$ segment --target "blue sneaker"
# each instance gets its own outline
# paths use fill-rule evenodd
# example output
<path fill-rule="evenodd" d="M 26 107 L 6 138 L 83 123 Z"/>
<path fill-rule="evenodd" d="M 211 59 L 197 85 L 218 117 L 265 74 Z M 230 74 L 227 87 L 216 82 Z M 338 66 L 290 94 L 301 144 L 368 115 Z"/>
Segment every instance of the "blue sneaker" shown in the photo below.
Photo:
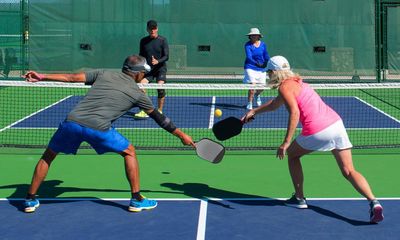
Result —
<path fill-rule="evenodd" d="M 284 202 L 285 205 L 301 209 L 305 209 L 309 207 L 308 206 L 305 198 L 297 198 L 294 193 L 292 196 L 292 197 Z"/>
<path fill-rule="evenodd" d="M 383 208 L 379 202 L 379 201 L 375 199 L 376 200 L 371 201 L 370 204 L 370 222 L 373 223 L 377 223 L 383 221 L 384 217 L 383 212 Z"/>
<path fill-rule="evenodd" d="M 146 198 L 144 198 L 140 201 L 137 200 L 133 198 L 130 200 L 129 211 L 134 212 L 139 212 L 143 210 L 147 210 L 155 208 L 157 205 L 157 201 L 153 200 L 150 200 Z"/>
<path fill-rule="evenodd" d="M 38 208 L 40 204 L 39 200 L 35 199 L 26 199 L 24 205 L 24 212 L 29 213 L 35 212 L 36 208 Z"/>

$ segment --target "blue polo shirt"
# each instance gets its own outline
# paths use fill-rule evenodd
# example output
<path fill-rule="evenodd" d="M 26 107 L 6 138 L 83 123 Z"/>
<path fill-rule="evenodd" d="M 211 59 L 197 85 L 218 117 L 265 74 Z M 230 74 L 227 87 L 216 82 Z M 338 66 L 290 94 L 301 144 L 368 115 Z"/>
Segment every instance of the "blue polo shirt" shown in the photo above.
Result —
<path fill-rule="evenodd" d="M 256 65 L 256 63 L 262 64 L 266 63 L 265 64 L 269 61 L 270 57 L 267 51 L 267 47 L 265 43 L 261 41 L 261 42 L 259 47 L 255 47 L 251 42 L 252 41 L 248 41 L 245 45 L 245 49 L 246 57 L 244 65 L 244 69 L 250 69 L 258 71 L 265 71 L 265 68 L 261 68 Z"/>

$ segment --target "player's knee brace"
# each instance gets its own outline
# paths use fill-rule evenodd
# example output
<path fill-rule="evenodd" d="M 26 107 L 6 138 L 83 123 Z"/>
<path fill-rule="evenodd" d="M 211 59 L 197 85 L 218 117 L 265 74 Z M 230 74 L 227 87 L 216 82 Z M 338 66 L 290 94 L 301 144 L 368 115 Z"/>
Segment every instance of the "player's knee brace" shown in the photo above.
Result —
<path fill-rule="evenodd" d="M 166 92 L 165 89 L 159 89 L 157 90 L 158 92 L 158 98 L 162 98 L 166 96 Z"/>

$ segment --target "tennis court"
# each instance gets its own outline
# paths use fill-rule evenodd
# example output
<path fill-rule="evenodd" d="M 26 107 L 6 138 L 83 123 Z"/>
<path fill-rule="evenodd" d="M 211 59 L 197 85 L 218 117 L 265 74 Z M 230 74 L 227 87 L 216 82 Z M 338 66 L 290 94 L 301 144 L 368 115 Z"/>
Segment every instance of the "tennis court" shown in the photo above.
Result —
<path fill-rule="evenodd" d="M 39 83 L 33 84 L 16 81 L 6 81 L 1 83 L 3 117 L 1 121 L 0 136 L 3 146 L 45 146 L 54 131 L 74 106 L 82 99 L 88 88 L 82 85 L 72 84 Z M 399 93 L 400 85 L 395 83 L 385 85 L 365 84 L 337 84 L 313 85 L 321 95 L 324 101 L 340 114 L 352 140 L 354 146 L 362 148 L 369 146 L 395 146 L 399 144 L 398 139 L 400 132 L 400 99 L 396 97 Z M 169 84 L 164 86 L 168 92 L 167 102 L 164 112 L 181 128 L 188 132 L 196 139 L 207 137 L 212 139 L 216 139 L 210 130 L 214 123 L 230 116 L 240 117 L 244 115 L 248 87 L 240 84 Z M 252 148 L 264 149 L 278 146 L 285 131 L 288 116 L 285 109 L 281 108 L 275 112 L 261 115 L 250 124 L 245 125 L 245 129 L 239 138 L 234 138 L 224 142 L 226 147 L 239 149 Z M 134 142 L 138 148 L 178 148 L 179 141 L 170 137 L 150 119 L 136 119 L 132 116 L 140 109 L 133 109 L 113 123 L 115 127 Z M 278 92 L 263 87 L 262 101 L 266 102 L 274 97 Z M 156 93 L 157 83 L 141 86 L 147 89 L 152 101 L 156 102 Z M 217 108 L 222 110 L 223 115 L 220 119 L 214 116 L 214 112 Z M 12 102 L 23 107 L 14 109 Z M 156 139 L 152 139 L 154 135 L 158 135 Z M 380 139 L 378 144 L 375 139 Z M 28 105 L 23 104 L 28 101 Z"/>
<path fill-rule="evenodd" d="M 385 239 L 397 239 L 400 229 L 396 226 L 400 215 L 398 182 L 399 152 L 391 150 L 371 153 L 366 150 L 355 154 L 354 161 L 357 168 L 366 176 L 385 209 L 385 221 L 379 224 L 369 224 L 368 205 L 354 190 L 341 175 L 332 156 L 324 154 L 315 154 L 305 157 L 303 163 L 306 176 L 306 191 L 310 207 L 304 211 L 284 206 L 281 201 L 290 195 L 292 190 L 286 162 L 277 160 L 272 152 L 241 152 L 229 153 L 220 164 L 214 165 L 200 160 L 191 152 L 182 153 L 163 151 L 154 152 L 138 151 L 141 168 L 142 191 L 145 196 L 159 199 L 159 204 L 156 209 L 135 214 L 127 211 L 129 191 L 123 172 L 123 164 L 119 156 L 110 154 L 98 156 L 91 153 L 74 156 L 61 155 L 54 164 L 38 194 L 43 200 L 38 210 L 33 214 L 25 214 L 22 210 L 21 199 L 25 196 L 33 169 L 39 154 L 2 154 L 0 161 L 2 172 L 0 193 L 3 198 L 0 202 L 2 237 L 6 239 L 18 239 L 23 235 L 28 234 L 34 239 L 62 239 L 83 236 L 88 239 L 109 239 L 113 238 L 130 239 L 133 235 L 145 239 L 266 239 L 289 239 L 297 235 L 300 239 L 347 239 L 351 238 L 378 239 L 385 233 Z"/>
<path fill-rule="evenodd" d="M 365 207 L 362 201 L 358 200 L 327 199 L 321 200 L 310 200 L 308 212 L 296 211 L 284 206 L 282 200 L 246 200 L 242 199 L 212 200 L 207 201 L 191 199 L 183 200 L 169 199 L 159 201 L 160 205 L 155 212 L 145 212 L 140 215 L 133 215 L 128 212 L 119 213 L 117 212 L 125 210 L 128 200 L 99 200 L 54 200 L 42 201 L 43 208 L 35 219 L 35 224 L 31 224 L 32 216 L 27 217 L 24 213 L 15 214 L 15 206 L 21 205 L 22 201 L 10 201 L 8 205 L 1 206 L 2 212 L 11 217 L 0 227 L 6 240 L 20 237 L 19 231 L 12 231 L 13 223 L 17 222 L 24 226 L 24 231 L 29 232 L 31 237 L 45 239 L 53 239 L 57 235 L 61 239 L 79 238 L 84 235 L 90 239 L 107 239 L 112 238 L 127 239 L 129 235 L 146 239 L 220 239 L 222 235 L 226 239 L 261 239 L 270 238 L 275 239 L 282 238 L 282 231 L 289 238 L 301 236 L 300 239 L 379 239 L 383 231 L 391 233 L 384 239 L 395 239 L 400 233 L 395 224 L 396 218 L 387 217 L 388 224 L 377 225 L 372 228 L 370 222 L 359 220 L 364 217 L 362 213 L 353 210 Z M 398 200 L 382 200 L 386 210 L 396 214 L 400 213 Z M 36 225 L 47 226 L 44 230 L 38 229 Z M 70 226 L 74 231 L 64 228 Z M 294 219 L 290 224 L 287 219 Z M 97 226 L 94 232 L 93 225 Z M 293 226 L 287 228 L 288 224 Z"/>
<path fill-rule="evenodd" d="M 173 119 L 177 119 L 176 124 L 182 128 L 210 128 L 214 122 L 220 120 L 214 116 L 214 108 L 220 108 L 226 116 L 242 117 L 246 111 L 244 104 L 248 100 L 244 97 L 209 97 L 173 96 L 168 99 L 168 104 L 163 112 Z M 349 128 L 370 129 L 395 129 L 400 127 L 400 121 L 381 110 L 367 103 L 356 97 L 324 97 L 323 100 L 342 116 L 345 125 Z M 66 116 L 83 97 L 69 97 L 59 101 L 24 118 L 12 127 L 17 129 L 32 128 L 49 128 L 56 129 Z M 286 109 L 282 108 L 277 111 L 267 115 L 261 116 L 254 123 L 244 126 L 250 128 L 262 128 L 285 129 L 287 122 L 283 122 L 274 121 L 274 119 L 286 119 L 288 116 Z M 117 128 L 158 128 L 158 125 L 153 121 L 134 120 L 133 115 L 140 110 L 136 108 L 115 122 L 114 125 Z M 185 113 L 196 112 L 202 118 L 196 118 L 186 122 L 181 116 L 182 112 Z M 375 121 L 363 121 L 364 115 L 367 115 Z M 349 115 L 348 108 L 357 109 L 354 114 Z M 263 103 L 273 99 L 271 96 L 267 98 L 262 98 Z M 151 101 L 156 102 L 156 97 L 153 97 Z"/>
<path fill-rule="evenodd" d="M 400 5 L 399 0 L 275 1 L 250 0 L 246 1 L 216 0 L 87 1 L 75 0 L 1 0 L 0 5 L 0 145 L 0 239 L 97 239 L 165 239 L 184 240 L 301 239 L 308 240 L 333 239 L 398 240 L 400 235 L 400 174 Z M 96 69 L 120 71 L 125 56 L 140 53 L 139 41 L 149 33 L 145 25 L 150 18 L 157 21 L 160 35 L 167 39 L 169 47 L 168 71 L 166 84 L 138 84 L 156 105 L 159 89 L 165 89 L 166 95 L 163 113 L 196 141 L 206 137 L 224 145 L 226 153 L 221 163 L 213 164 L 202 160 L 191 147 L 183 146 L 180 140 L 162 129 L 151 118 L 139 119 L 133 116 L 140 110 L 135 107 L 112 124 L 135 146 L 140 166 L 140 192 L 148 198 L 158 200 L 157 209 L 136 213 L 127 211 L 131 194 L 126 178 L 124 162 L 119 155 L 110 153 L 99 155 L 86 143 L 82 144 L 77 155 L 59 154 L 37 194 L 41 205 L 33 214 L 24 213 L 24 202 L 37 162 L 60 123 L 89 90 L 89 86 L 73 83 L 47 82 L 27 83 L 20 77 L 30 69 L 44 74 L 61 73 L 75 73 Z M 276 159 L 276 151 L 285 136 L 288 123 L 288 113 L 284 106 L 276 111 L 259 115 L 236 136 L 225 141 L 218 141 L 212 131 L 213 124 L 232 116 L 239 118 L 246 114 L 248 90 L 263 90 L 261 100 L 265 103 L 277 96 L 278 92 L 263 85 L 242 84 L 244 76 L 243 64 L 247 56 L 244 47 L 253 28 L 258 28 L 270 56 L 282 55 L 288 59 L 292 70 L 297 73 L 341 116 L 353 146 L 352 155 L 355 168 L 365 177 L 384 209 L 384 220 L 378 224 L 369 223 L 369 204 L 343 176 L 331 152 L 316 152 L 303 157 L 304 191 L 309 208 L 299 210 L 283 204 L 294 192 L 287 159 Z M 222 111 L 222 117 L 215 117 L 216 108 Z M 300 123 L 295 131 L 297 136 L 301 128 Z"/>
<path fill-rule="evenodd" d="M 304 157 L 303 164 L 306 177 L 305 184 L 310 207 L 305 211 L 284 206 L 282 201 L 291 195 L 292 188 L 286 162 L 277 160 L 274 152 L 265 149 L 275 149 L 284 135 L 287 115 L 284 108 L 270 114 L 261 115 L 251 124 L 246 125 L 241 135 L 223 142 L 228 151 L 222 162 L 216 165 L 200 160 L 189 147 L 182 148 L 178 140 L 159 129 L 151 119 L 139 120 L 132 117 L 139 109 L 133 109 L 113 124 L 139 148 L 138 155 L 141 168 L 141 191 L 146 197 L 159 199 L 159 206 L 154 210 L 133 214 L 127 211 L 129 191 L 124 175 L 123 163 L 118 155 L 108 154 L 98 156 L 90 149 L 82 148 L 77 156 L 61 155 L 54 163 L 38 194 L 43 201 L 36 213 L 27 216 L 22 210 L 22 200 L 27 192 L 32 172 L 43 147 L 66 115 L 79 101 L 87 91 L 87 87 L 74 85 L 53 86 L 10 81 L 2 84 L 1 92 L 3 115 L 0 136 L 2 143 L 7 143 L 0 156 L 1 179 L 0 184 L 0 204 L 3 239 L 17 239 L 21 237 L 21 223 L 34 239 L 64 239 L 82 236 L 92 239 L 130 238 L 134 235 L 146 239 L 266 239 L 287 239 L 295 237 L 302 239 L 347 239 L 351 238 L 378 239 L 384 231 L 387 239 L 397 239 L 400 230 L 396 225 L 400 213 L 397 169 L 400 163 L 398 148 L 366 149 L 367 145 L 396 146 L 399 142 L 399 109 L 398 88 L 357 85 L 331 89 L 315 85 L 325 101 L 343 117 L 353 143 L 357 148 L 353 157 L 356 168 L 365 175 L 385 209 L 385 221 L 377 225 L 368 223 L 368 203 L 361 198 L 341 175 L 332 156 L 327 153 L 318 153 Z M 214 138 L 210 128 L 215 122 L 230 116 L 241 117 L 245 112 L 247 89 L 237 85 L 181 86 L 177 87 L 171 84 L 164 112 L 178 125 L 197 139 L 204 137 Z M 277 92 L 265 89 L 262 100 L 268 102 Z M 146 86 L 152 101 L 156 101 L 154 88 L 159 86 L 150 84 Z M 223 118 L 216 118 L 213 114 L 216 107 L 223 111 Z M 37 225 L 47 225 L 45 230 Z M 10 101 L 20 107 L 16 109 Z"/>
<path fill-rule="evenodd" d="M 128 239 L 134 235 L 146 239 L 266 239 L 289 239 L 295 237 L 302 239 L 347 239 L 351 238 L 378 239 L 384 231 L 386 239 L 397 239 L 400 229 L 396 224 L 400 214 L 399 201 L 400 191 L 396 184 L 400 181 L 397 171 L 400 161 L 398 148 L 364 148 L 368 145 L 397 146 L 399 133 L 399 99 L 394 97 L 400 88 L 382 88 L 372 85 L 361 85 L 318 89 L 324 100 L 342 116 L 353 142 L 359 149 L 354 150 L 353 163 L 366 177 L 385 209 L 385 221 L 379 224 L 369 224 L 368 205 L 341 175 L 333 158 L 329 153 L 317 153 L 304 157 L 306 196 L 309 200 L 310 209 L 300 210 L 284 206 L 282 201 L 291 195 L 292 188 L 286 162 L 275 159 L 275 149 L 284 135 L 287 115 L 284 108 L 270 114 L 261 115 L 251 124 L 246 125 L 241 135 L 223 142 L 228 150 L 221 164 L 213 164 L 200 160 L 189 147 L 182 148 L 178 140 L 159 129 L 151 119 L 139 120 L 132 117 L 139 109 L 133 109 L 114 123 L 115 127 L 139 147 L 138 156 L 141 169 L 141 191 L 146 197 L 158 199 L 160 203 L 156 209 L 135 214 L 127 211 L 129 191 L 120 157 L 114 154 L 96 155 L 94 151 L 83 146 L 77 156 L 59 155 L 38 193 L 42 204 L 34 214 L 28 215 L 22 211 L 22 201 L 28 189 L 32 172 L 43 147 L 66 115 L 87 91 L 87 87 L 74 85 L 57 86 L 8 81 L 3 84 L 1 98 L 9 103 L 2 102 L 3 115 L 0 136 L 2 143 L 8 143 L 0 155 L 0 212 L 5 213 L 0 216 L 2 237 L 6 239 L 20 239 L 22 224 L 25 232 L 29 232 L 33 239 L 63 239 L 84 236 L 88 239 Z M 164 113 L 178 125 L 198 139 L 205 137 L 215 139 L 210 128 L 217 121 L 229 116 L 242 116 L 245 112 L 247 89 L 242 86 L 210 84 L 211 86 L 181 86 L 176 89 L 167 89 L 168 95 Z M 268 102 L 277 92 L 265 89 L 262 100 Z M 156 101 L 154 88 L 159 86 L 150 84 L 146 86 L 152 101 Z M 213 114 L 216 107 L 223 111 L 223 118 L 216 118 Z M 21 107 L 15 108 L 11 101 Z M 37 226 L 47 225 L 45 229 Z"/>

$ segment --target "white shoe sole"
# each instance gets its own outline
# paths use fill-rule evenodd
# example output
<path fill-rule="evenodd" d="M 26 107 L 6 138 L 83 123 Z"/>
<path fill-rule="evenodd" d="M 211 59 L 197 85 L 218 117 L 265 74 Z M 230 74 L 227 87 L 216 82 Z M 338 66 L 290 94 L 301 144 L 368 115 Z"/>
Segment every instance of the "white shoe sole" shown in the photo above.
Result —
<path fill-rule="evenodd" d="M 135 207 L 129 206 L 128 210 L 132 212 L 141 212 L 143 210 L 148 210 L 156 208 L 158 204 L 154 205 L 156 206 L 144 207 L 137 208 Z"/>
<path fill-rule="evenodd" d="M 136 119 L 145 119 L 149 118 L 148 114 L 147 116 L 132 116 Z"/>
<path fill-rule="evenodd" d="M 36 205 L 32 207 L 26 207 L 24 210 L 25 213 L 30 213 L 35 212 L 35 210 L 41 205 L 39 204 Z"/>
<path fill-rule="evenodd" d="M 299 209 L 307 209 L 308 207 L 308 205 L 303 205 L 291 204 L 285 203 L 285 205 L 291 207 Z"/>

